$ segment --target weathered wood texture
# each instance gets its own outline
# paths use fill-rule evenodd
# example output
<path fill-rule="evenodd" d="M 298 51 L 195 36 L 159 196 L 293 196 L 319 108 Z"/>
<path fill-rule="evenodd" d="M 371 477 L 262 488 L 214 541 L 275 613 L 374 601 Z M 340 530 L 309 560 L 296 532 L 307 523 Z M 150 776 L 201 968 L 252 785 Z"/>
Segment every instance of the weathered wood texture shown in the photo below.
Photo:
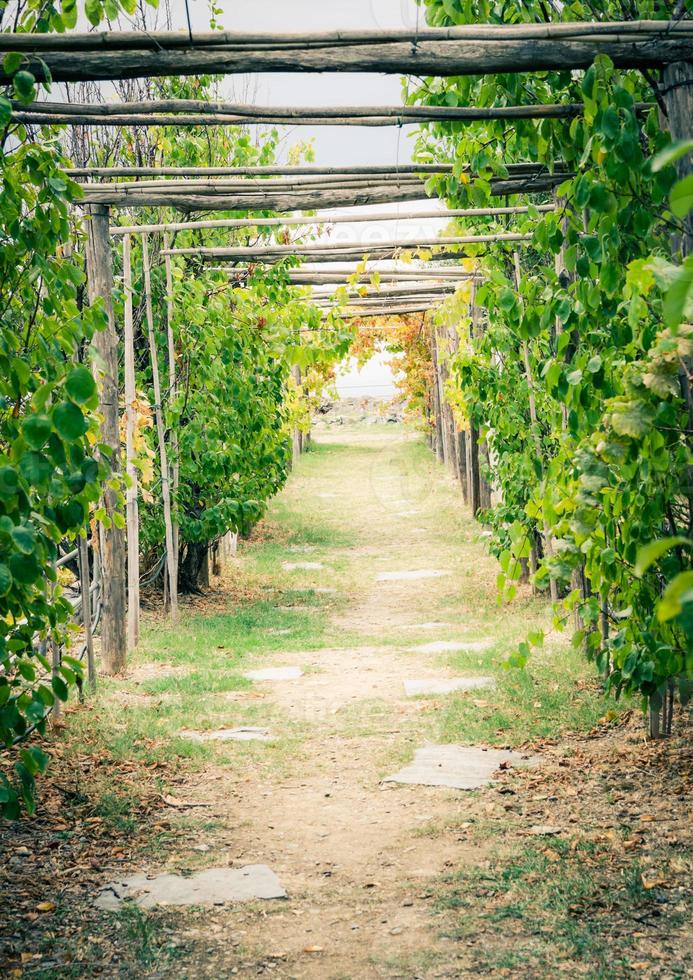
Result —
<path fill-rule="evenodd" d="M 108 209 L 102 206 L 91 207 L 91 216 L 88 223 L 87 274 L 90 303 L 101 302 L 107 315 L 107 328 L 95 333 L 93 343 L 100 396 L 100 409 L 103 416 L 102 441 L 111 450 L 110 463 L 113 472 L 117 475 L 121 468 L 120 450 L 118 370 L 118 340 L 115 328 L 112 304 L 112 286 L 113 282 Z M 120 673 L 125 668 L 126 656 L 125 532 L 111 521 L 117 510 L 116 492 L 106 486 L 103 496 L 104 508 L 111 519 L 110 526 L 101 528 L 102 551 L 101 555 L 102 583 L 101 655 L 104 672 L 110 674 Z"/>
<path fill-rule="evenodd" d="M 0 51 L 22 50 L 26 67 L 42 80 L 49 74 L 54 81 L 84 81 L 208 73 L 289 72 L 375 72 L 401 74 L 466 75 L 587 68 L 598 54 L 608 55 L 617 67 L 652 68 L 693 58 L 693 39 L 688 22 L 656 22 L 636 22 L 636 31 L 624 24 L 530 25 L 531 31 L 518 29 L 525 25 L 499 26 L 479 25 L 477 32 L 468 27 L 447 29 L 445 34 L 430 31 L 394 33 L 368 32 L 345 35 L 293 35 L 257 37 L 225 34 L 190 37 L 183 33 L 135 33 L 43 35 L 0 35 Z M 11 79 L 4 67 L 0 72 L 0 83 L 7 84 Z M 548 30 L 551 26 L 563 27 L 563 33 Z"/>
<path fill-rule="evenodd" d="M 178 594 L 177 571 L 175 565 L 175 556 L 170 488 L 170 475 L 165 437 L 165 430 L 156 338 L 153 315 L 150 259 L 147 234 L 142 234 L 142 243 L 145 298 L 145 303 L 155 404 L 154 409 L 159 447 L 160 473 L 165 533 L 166 555 L 170 610 L 171 620 L 176 621 L 178 613 Z"/>
<path fill-rule="evenodd" d="M 126 431 L 126 471 L 129 478 L 129 485 L 126 490 L 127 579 L 127 641 L 129 650 L 133 650 L 139 642 L 140 607 L 139 584 L 140 569 L 139 564 L 138 472 L 135 462 L 136 395 L 131 252 L 131 240 L 129 235 L 123 238 L 124 339 L 124 375 Z"/>
<path fill-rule="evenodd" d="M 154 233 L 233 228 L 287 227 L 291 226 L 310 227 L 345 223 L 384 222 L 396 222 L 434 218 L 445 220 L 461 217 L 469 218 L 488 217 L 499 217 L 529 213 L 529 207 L 525 206 L 510 207 L 418 210 L 393 212 L 376 212 L 356 214 L 338 214 L 316 215 L 312 217 L 290 217 L 266 218 L 259 216 L 252 218 L 226 218 L 195 221 L 162 223 L 111 227 L 111 234 L 115 236 L 145 232 Z M 543 213 L 555 210 L 553 204 L 535 205 L 536 212 Z"/>
<path fill-rule="evenodd" d="M 12 122 L 33 124 L 60 124 L 96 126 L 171 126 L 262 125 L 332 125 L 377 127 L 447 121 L 464 122 L 500 119 L 517 119 L 572 118 L 585 111 L 582 103 L 545 104 L 487 107 L 461 106 L 406 106 L 268 107 L 187 99 L 163 99 L 156 101 L 102 103 L 70 103 L 36 102 L 28 106 L 16 101 L 12 103 Z M 640 111 L 651 108 L 655 104 L 638 103 Z"/>
<path fill-rule="evenodd" d="M 402 239 L 383 241 L 338 242 L 334 240 L 307 244 L 216 247 L 196 247 L 176 248 L 169 250 L 168 255 L 195 256 L 206 260 L 233 259 L 253 259 L 260 261 L 267 259 L 279 259 L 286 256 L 307 257 L 314 261 L 319 261 L 319 257 L 326 255 L 330 256 L 375 254 L 397 250 L 410 251 L 444 246 L 498 242 L 509 242 L 514 243 L 532 240 L 532 234 L 514 233 L 490 234 L 426 238 L 412 240 Z"/>

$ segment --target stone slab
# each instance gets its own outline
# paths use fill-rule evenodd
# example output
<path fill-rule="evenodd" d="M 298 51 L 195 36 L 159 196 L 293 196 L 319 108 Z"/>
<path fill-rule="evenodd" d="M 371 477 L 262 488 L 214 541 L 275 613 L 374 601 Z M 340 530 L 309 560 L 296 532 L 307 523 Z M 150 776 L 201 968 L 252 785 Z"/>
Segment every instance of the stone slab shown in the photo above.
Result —
<path fill-rule="evenodd" d="M 246 672 L 243 676 L 249 680 L 258 681 L 286 681 L 299 679 L 303 674 L 302 668 L 290 666 L 291 667 L 280 667 L 260 669 Z"/>
<path fill-rule="evenodd" d="M 428 569 L 382 572 L 377 575 L 377 581 L 381 582 L 390 581 L 400 581 L 425 579 L 441 577 L 450 574 L 448 571 Z"/>
<path fill-rule="evenodd" d="M 424 644 L 412 648 L 414 652 L 425 653 L 460 652 L 481 652 L 490 649 L 493 645 L 495 641 L 489 639 L 481 640 L 458 641 L 444 640 L 434 641 Z"/>
<path fill-rule="evenodd" d="M 472 677 L 441 679 L 416 679 L 404 681 L 404 688 L 407 696 L 444 694 L 456 692 L 491 687 L 495 682 L 493 677 Z"/>
<path fill-rule="evenodd" d="M 410 785 L 438 786 L 459 789 L 476 789 L 489 784 L 503 762 L 519 768 L 537 764 L 538 757 L 525 758 L 521 753 L 510 751 L 451 745 L 428 745 L 416 750 L 414 760 L 394 775 L 385 778 L 384 782 L 391 782 Z"/>
<path fill-rule="evenodd" d="M 203 732 L 188 730 L 179 731 L 180 736 L 197 742 L 220 741 L 271 741 L 270 729 L 258 727 L 239 727 L 231 729 L 221 729 Z"/>
<path fill-rule="evenodd" d="M 153 876 L 140 873 L 106 885 L 100 891 L 94 902 L 95 907 L 107 910 L 117 910 L 125 899 L 132 899 L 140 908 L 149 909 L 158 905 L 189 906 L 222 905 L 226 903 L 287 898 L 287 894 L 276 875 L 265 865 L 250 865 L 239 869 L 223 868 L 211 868 L 188 877 L 165 873 Z"/>
<path fill-rule="evenodd" d="M 306 570 L 321 570 L 325 567 L 321 562 L 302 561 L 296 562 L 283 562 L 282 567 L 285 571 Z"/>

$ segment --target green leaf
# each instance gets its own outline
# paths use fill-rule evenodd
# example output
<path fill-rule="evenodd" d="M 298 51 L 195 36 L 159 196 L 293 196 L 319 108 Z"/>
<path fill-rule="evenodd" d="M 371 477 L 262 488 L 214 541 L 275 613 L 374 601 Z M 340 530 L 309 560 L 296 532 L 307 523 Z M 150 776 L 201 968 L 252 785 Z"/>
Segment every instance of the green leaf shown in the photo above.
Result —
<path fill-rule="evenodd" d="M 15 94 L 18 100 L 26 104 L 33 102 L 36 96 L 35 81 L 34 75 L 25 70 L 20 70 L 13 76 L 13 85 Z"/>
<path fill-rule="evenodd" d="M 0 469 L 0 499 L 11 499 L 16 496 L 19 484 L 18 476 L 16 470 L 12 467 L 3 465 Z"/>
<path fill-rule="evenodd" d="M 46 415 L 33 415 L 26 418 L 22 424 L 22 431 L 25 440 L 30 448 L 37 450 L 42 448 L 49 439 L 52 428 L 52 424 L 50 418 Z"/>
<path fill-rule="evenodd" d="M 683 320 L 688 306 L 693 300 L 693 263 L 689 256 L 677 274 L 672 284 L 667 291 L 664 301 L 663 308 L 664 322 L 672 329 L 677 327 Z"/>
<path fill-rule="evenodd" d="M 7 564 L 0 564 L 0 598 L 8 594 L 12 586 L 12 576 Z"/>
<path fill-rule="evenodd" d="M 37 486 L 47 483 L 53 471 L 51 464 L 47 458 L 42 454 L 36 451 L 32 451 L 24 455 L 20 461 L 20 470 L 25 479 L 33 486 Z"/>
<path fill-rule="evenodd" d="M 667 166 L 674 163 L 682 157 L 693 152 L 693 140 L 681 140 L 672 143 L 653 158 L 651 164 L 651 169 L 653 173 L 657 173 Z"/>
<path fill-rule="evenodd" d="M 660 622 L 665 622 L 679 615 L 686 604 L 693 603 L 693 570 L 680 573 L 670 582 L 657 606 L 657 617 Z"/>
<path fill-rule="evenodd" d="M 640 579 L 647 569 L 663 555 L 675 547 L 684 546 L 693 547 L 693 541 L 685 537 L 679 536 L 673 536 L 652 541 L 641 547 L 638 551 L 635 566 L 635 574 Z"/>
<path fill-rule="evenodd" d="M 18 550 L 25 554 L 30 554 L 34 551 L 35 545 L 35 535 L 32 528 L 24 526 L 18 526 L 12 529 L 11 536 L 12 540 Z"/>
<path fill-rule="evenodd" d="M 61 677 L 55 676 L 51 678 L 51 684 L 53 691 L 60 700 L 64 702 L 67 701 L 69 695 L 68 688 L 64 680 Z"/>
<path fill-rule="evenodd" d="M 652 417 L 652 411 L 644 402 L 636 400 L 622 402 L 612 413 L 612 424 L 615 431 L 620 435 L 624 435 L 636 438 L 641 438 L 651 429 Z"/>
<path fill-rule="evenodd" d="M 18 70 L 22 63 L 23 59 L 23 55 L 19 52 L 10 52 L 3 58 L 3 67 L 6 74 L 10 76 L 14 74 Z"/>
<path fill-rule="evenodd" d="M 693 174 L 689 174 L 673 186 L 670 196 L 670 203 L 673 213 L 678 217 L 684 219 L 693 208 Z"/>
<path fill-rule="evenodd" d="M 29 555 L 18 553 L 14 553 L 9 560 L 9 565 L 10 571 L 14 579 L 19 583 L 25 585 L 31 584 L 43 575 L 41 567 L 33 554 Z"/>
<path fill-rule="evenodd" d="M 53 423 L 60 436 L 67 441 L 72 442 L 81 438 L 87 430 L 87 423 L 82 412 L 78 406 L 71 402 L 62 402 L 53 410 Z"/>
<path fill-rule="evenodd" d="M 65 384 L 65 389 L 70 399 L 80 405 L 87 403 L 96 393 L 96 383 L 90 371 L 84 367 L 77 367 L 68 374 Z"/>

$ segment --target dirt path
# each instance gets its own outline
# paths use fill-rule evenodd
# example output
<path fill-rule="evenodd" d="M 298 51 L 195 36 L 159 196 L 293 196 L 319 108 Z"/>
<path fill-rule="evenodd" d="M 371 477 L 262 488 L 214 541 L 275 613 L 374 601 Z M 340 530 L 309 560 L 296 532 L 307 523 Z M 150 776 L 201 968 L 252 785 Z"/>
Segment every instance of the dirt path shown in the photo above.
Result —
<path fill-rule="evenodd" d="M 217 771 L 188 787 L 196 801 L 213 801 L 216 818 L 230 810 L 234 863 L 268 863 L 289 892 L 289 901 L 230 914 L 248 957 L 234 968 L 249 977 L 273 963 L 272 975 L 303 978 L 460 977 L 457 954 L 451 943 L 437 933 L 431 916 L 429 884 L 438 876 L 470 859 L 471 846 L 455 834 L 429 835 L 426 828 L 463 820 L 465 794 L 445 789 L 386 785 L 380 780 L 421 743 L 421 715 L 436 704 L 404 697 L 403 680 L 452 676 L 434 653 L 416 652 L 416 647 L 444 636 L 478 639 L 481 622 L 471 614 L 465 622 L 441 620 L 441 606 L 460 591 L 460 553 L 441 543 L 435 521 L 440 497 L 456 492 L 442 471 L 432 484 L 429 469 L 414 469 L 407 451 L 412 435 L 398 431 L 329 433 L 333 449 L 304 477 L 302 468 L 292 479 L 290 494 L 300 497 L 306 512 L 328 505 L 336 529 L 353 536 L 352 547 L 318 556 L 328 573 L 307 569 L 311 581 L 332 580 L 328 572 L 335 558 L 347 561 L 348 601 L 332 618 L 332 633 L 368 634 L 371 643 L 276 655 L 262 662 L 272 666 L 301 666 L 306 672 L 300 680 L 261 684 L 266 708 L 278 708 L 302 728 L 301 765 L 287 780 L 270 771 L 239 779 L 233 771 Z M 200 976 L 226 975 L 228 950 L 200 966 Z M 437 572 L 436 576 L 378 581 L 380 573 Z M 490 563 L 479 545 L 473 545 L 474 559 L 481 575 Z M 379 635 L 387 638 L 387 645 L 372 644 Z M 483 852 L 475 845 L 473 857 L 477 862 Z M 217 925 L 226 919 L 224 913 L 214 914 Z M 467 521 L 460 503 L 459 520 Z"/>
<path fill-rule="evenodd" d="M 100 680 L 98 692 L 66 712 L 66 726 L 45 739 L 53 759 L 34 818 L 0 827 L 0 902 L 13 913 L 0 930 L 0 974 L 34 980 L 103 977 L 112 980 L 222 980 L 262 976 L 301 980 L 420 980 L 512 977 L 676 980 L 689 975 L 691 845 L 689 812 L 693 767 L 687 733 L 668 744 L 646 745 L 638 712 L 605 700 L 591 667 L 551 626 L 546 603 L 523 590 L 509 606 L 496 604 L 496 561 L 486 552 L 483 528 L 469 518 L 457 487 L 416 436 L 401 426 L 331 426 L 302 460 L 261 526 L 209 594 L 185 604 L 175 630 L 157 613 L 145 616 L 143 640 L 126 677 Z M 287 899 L 204 907 L 103 910 L 93 907 L 100 888 L 139 872 L 181 874 L 267 864 L 286 888 Z M 538 768 L 502 771 L 492 785 L 474 792 L 384 783 L 427 742 L 523 749 L 541 754 Z M 490 677 L 496 686 L 438 696 L 406 697 L 405 680 Z M 191 742 L 186 734 L 244 725 L 270 730 L 269 742 Z M 502 662 L 529 630 L 546 629 L 546 642 L 525 671 L 504 671 Z M 300 677 L 279 683 L 247 680 L 246 671 L 299 667 Z"/>

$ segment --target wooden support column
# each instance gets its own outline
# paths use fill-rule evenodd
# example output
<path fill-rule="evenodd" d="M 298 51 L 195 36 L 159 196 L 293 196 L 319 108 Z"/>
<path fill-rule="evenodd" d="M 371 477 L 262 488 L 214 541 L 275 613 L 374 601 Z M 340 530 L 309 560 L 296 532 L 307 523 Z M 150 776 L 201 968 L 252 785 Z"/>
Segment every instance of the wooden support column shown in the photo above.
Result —
<path fill-rule="evenodd" d="M 295 426 L 292 431 L 292 460 L 294 466 L 302 454 L 303 446 L 302 433 L 299 427 Z M 301 389 L 301 371 L 298 365 L 291 366 L 291 374 L 296 386 L 298 393 Z"/>
<path fill-rule="evenodd" d="M 112 304 L 112 287 L 113 281 L 109 226 L 109 208 L 102 205 L 92 205 L 89 209 L 90 216 L 87 255 L 87 271 L 89 299 L 92 304 L 100 299 L 107 316 L 107 328 L 95 334 L 93 344 L 100 398 L 100 410 L 103 417 L 101 439 L 110 451 L 110 463 L 113 474 L 117 476 L 121 470 L 120 449 L 118 372 L 118 341 L 114 322 Z M 112 521 L 117 511 L 116 492 L 106 486 L 103 495 L 103 502 L 111 526 L 102 528 L 103 547 L 101 557 L 102 581 L 102 608 L 101 653 L 104 672 L 110 674 L 120 673 L 124 668 L 126 660 L 125 543 L 125 532 Z"/>
<path fill-rule="evenodd" d="M 138 645 L 140 612 L 139 578 L 138 472 L 135 464 L 136 396 L 132 285 L 131 252 L 131 237 L 125 234 L 123 241 L 124 334 L 124 368 L 126 435 L 126 472 L 129 478 L 129 485 L 126 491 L 127 571 L 127 641 L 129 651 Z"/>
<path fill-rule="evenodd" d="M 463 429 L 457 433 L 457 449 L 458 471 L 458 477 L 461 485 L 464 502 L 468 505 L 469 501 L 467 470 L 467 434 Z"/>
<path fill-rule="evenodd" d="M 88 541 L 80 536 L 78 540 L 78 561 L 82 607 L 82 619 L 85 637 L 87 672 L 88 684 L 93 691 L 96 687 L 96 674 L 93 643 L 92 621 L 91 585 L 89 566 Z"/>
<path fill-rule="evenodd" d="M 668 64 L 662 72 L 662 91 L 667 112 L 666 125 L 673 141 L 692 139 L 693 135 L 693 61 Z M 661 705 L 650 702 L 648 717 L 649 736 L 653 738 L 671 736 L 673 716 L 675 685 L 672 677 L 668 682 L 664 691 L 660 691 Z M 688 430 L 693 433 L 693 359 L 689 357 L 683 360 L 679 372 L 679 380 L 682 397 L 688 408 Z M 693 253 L 693 209 L 689 211 L 683 222 L 683 232 L 672 241 L 672 252 L 679 253 L 682 260 Z M 693 466 L 688 466 L 688 533 L 693 534 Z M 687 154 L 679 159 L 676 164 L 679 180 L 688 177 L 693 171 L 693 155 Z"/>
<path fill-rule="evenodd" d="M 432 404 L 434 419 L 434 447 L 437 459 L 440 463 L 444 461 L 443 431 L 442 416 L 442 409 L 438 379 L 438 360 L 437 337 L 435 326 L 431 331 L 432 378 L 432 389 L 433 395 Z"/>
<path fill-rule="evenodd" d="M 174 337 L 173 330 L 173 283 L 171 259 L 170 254 L 165 254 L 165 262 L 167 301 L 167 339 L 168 357 L 169 399 L 174 399 L 177 393 L 177 386 Z M 178 582 L 179 554 L 179 528 L 177 498 L 180 476 L 180 467 L 178 457 L 178 440 L 177 431 L 173 429 L 171 435 L 171 445 L 173 460 L 171 467 L 171 498 L 173 541 L 173 581 Z M 164 250 L 169 249 L 169 235 L 164 235 Z"/>
<path fill-rule="evenodd" d="M 166 444 L 157 350 L 153 316 L 151 285 L 151 273 L 148 243 L 148 235 L 144 233 L 142 240 L 146 314 L 155 402 L 154 408 L 158 439 L 165 532 L 166 562 L 169 592 L 170 616 L 173 621 L 177 620 L 178 608 L 178 598 L 177 579 L 174 562 L 174 551 L 169 472 Z"/>
<path fill-rule="evenodd" d="M 662 91 L 667 113 L 666 125 L 673 141 L 684 140 L 693 138 L 693 61 L 683 61 L 670 64 L 665 67 L 662 74 Z M 683 257 L 693 253 L 693 209 L 684 220 L 684 231 L 678 244 Z M 689 154 L 679 159 L 676 165 L 679 178 L 683 178 L 693 173 L 693 156 Z"/>
<path fill-rule="evenodd" d="M 523 340 L 521 346 L 521 350 L 528 390 L 529 409 L 531 428 L 538 458 L 543 472 L 544 468 L 543 448 L 538 423 L 538 418 L 536 409 L 535 386 L 529 356 L 529 348 L 527 342 Z M 543 524 L 545 557 L 549 558 L 553 557 L 553 537 L 548 523 L 545 518 Z M 519 294 L 521 277 L 519 253 L 514 251 L 514 263 L 516 287 Z M 557 601 L 559 597 L 557 581 L 550 577 L 550 593 L 552 601 Z M 542 474 L 542 486 L 545 479 Z"/>
<path fill-rule="evenodd" d="M 467 498 L 473 515 L 476 516 L 481 507 L 481 494 L 478 431 L 470 422 L 470 427 L 466 440 Z M 478 335 L 480 330 L 480 311 L 476 301 L 476 284 L 472 284 L 471 311 L 470 338 L 472 339 Z"/>

